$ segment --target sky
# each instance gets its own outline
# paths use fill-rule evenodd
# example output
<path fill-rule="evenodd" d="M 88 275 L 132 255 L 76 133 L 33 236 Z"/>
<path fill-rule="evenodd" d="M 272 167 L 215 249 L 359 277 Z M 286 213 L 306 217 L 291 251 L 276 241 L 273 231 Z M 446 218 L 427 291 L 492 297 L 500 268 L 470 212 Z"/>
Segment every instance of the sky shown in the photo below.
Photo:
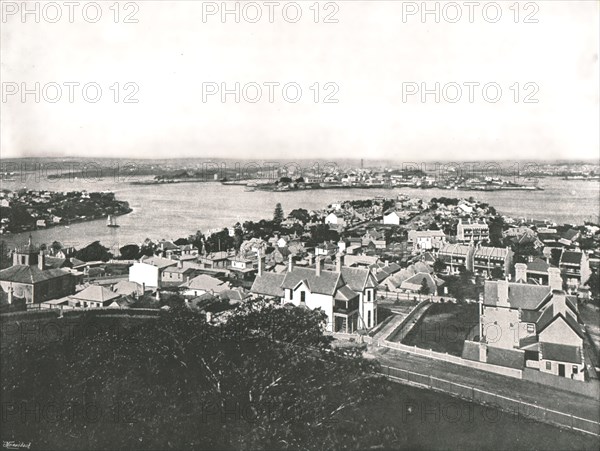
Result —
<path fill-rule="evenodd" d="M 65 2 L 29 2 L 30 13 L 23 15 L 23 3 L 2 1 L 0 76 L 2 82 L 0 157 L 57 157 L 192 158 L 357 158 L 405 161 L 453 160 L 598 159 L 600 146 L 599 43 L 599 1 L 556 1 L 479 3 L 471 11 L 468 2 L 427 2 L 428 14 L 423 15 L 424 3 L 395 1 L 275 2 L 138 1 L 134 2 L 81 2 L 71 10 Z"/>

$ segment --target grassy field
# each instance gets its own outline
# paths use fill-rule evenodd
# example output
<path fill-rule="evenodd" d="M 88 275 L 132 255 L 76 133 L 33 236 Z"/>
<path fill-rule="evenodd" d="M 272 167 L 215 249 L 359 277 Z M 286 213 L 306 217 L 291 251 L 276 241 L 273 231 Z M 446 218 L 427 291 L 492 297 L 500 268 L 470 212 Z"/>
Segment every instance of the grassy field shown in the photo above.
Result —
<path fill-rule="evenodd" d="M 464 342 L 469 332 L 478 322 L 478 304 L 446 304 L 433 304 L 408 333 L 402 342 L 405 344 L 439 352 L 445 352 L 461 357 Z"/>
<path fill-rule="evenodd" d="M 362 410 L 352 418 L 347 418 L 348 428 L 352 428 L 356 422 L 367 421 L 383 426 L 398 426 L 406 432 L 398 436 L 394 449 L 425 449 L 429 450 L 448 449 L 473 450 L 599 450 L 600 442 L 598 437 L 566 431 L 546 424 L 538 423 L 518 415 L 471 403 L 442 394 L 422 389 L 389 383 L 386 399 L 375 400 L 367 409 Z"/>

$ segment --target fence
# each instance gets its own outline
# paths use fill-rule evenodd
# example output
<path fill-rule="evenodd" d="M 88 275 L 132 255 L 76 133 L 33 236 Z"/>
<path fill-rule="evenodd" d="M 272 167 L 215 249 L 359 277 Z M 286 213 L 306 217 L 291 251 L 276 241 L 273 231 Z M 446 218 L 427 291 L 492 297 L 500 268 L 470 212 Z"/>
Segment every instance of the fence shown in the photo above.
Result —
<path fill-rule="evenodd" d="M 379 341 L 378 345 L 394 349 L 412 354 L 419 355 L 434 359 L 448 362 L 459 365 L 473 368 L 520 379 L 522 379 L 522 370 L 486 363 L 464 359 L 463 358 L 446 353 L 442 353 L 413 346 L 405 345 L 401 343 L 391 342 L 384 339 Z"/>
<path fill-rule="evenodd" d="M 483 405 L 488 405 L 503 411 L 534 420 L 593 435 L 600 436 L 600 422 L 561 412 L 476 388 L 435 377 L 393 367 L 382 365 L 380 370 L 383 375 L 395 381 L 446 393 L 452 396 Z"/>
<path fill-rule="evenodd" d="M 426 295 L 415 293 L 393 292 L 388 292 L 379 290 L 377 294 L 380 299 L 384 299 L 389 301 L 402 300 L 406 300 L 419 302 L 423 301 L 438 302 L 449 302 L 456 303 L 456 299 L 450 296 L 443 296 Z"/>

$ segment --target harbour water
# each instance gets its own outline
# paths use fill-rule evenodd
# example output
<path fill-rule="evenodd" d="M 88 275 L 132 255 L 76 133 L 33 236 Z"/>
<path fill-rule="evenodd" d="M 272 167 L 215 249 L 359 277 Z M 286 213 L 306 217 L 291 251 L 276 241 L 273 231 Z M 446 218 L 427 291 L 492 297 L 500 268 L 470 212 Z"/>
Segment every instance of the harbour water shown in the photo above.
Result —
<path fill-rule="evenodd" d="M 76 180 L 31 180 L 26 184 L 28 189 L 45 189 L 57 191 L 87 190 L 92 191 L 112 190 L 118 199 L 128 201 L 133 212 L 118 218 L 119 228 L 107 228 L 105 219 L 38 230 L 31 232 L 35 243 L 50 243 L 56 240 L 66 245 L 81 246 L 99 239 L 104 245 L 114 250 L 126 244 L 142 242 L 145 238 L 158 239 L 174 239 L 187 236 L 198 231 L 231 226 L 237 222 L 270 218 L 277 202 L 281 203 L 285 213 L 295 208 L 320 209 L 335 201 L 351 199 L 364 199 L 380 196 L 392 197 L 400 193 L 425 199 L 436 197 L 471 197 L 489 203 L 501 213 L 517 218 L 522 217 L 551 220 L 560 223 L 582 224 L 586 220 L 598 221 L 600 198 L 600 184 L 596 181 L 578 181 L 555 178 L 543 178 L 539 184 L 543 191 L 496 191 L 490 192 L 431 189 L 425 190 L 408 188 L 390 189 L 337 189 L 313 191 L 273 192 L 247 192 L 243 186 L 226 186 L 219 183 L 186 183 L 155 185 L 134 185 L 116 182 L 112 179 Z M 27 240 L 28 233 L 0 236 L 10 246 L 21 244 Z M 2 188 L 15 190 L 24 186 L 22 182 L 3 181 Z"/>

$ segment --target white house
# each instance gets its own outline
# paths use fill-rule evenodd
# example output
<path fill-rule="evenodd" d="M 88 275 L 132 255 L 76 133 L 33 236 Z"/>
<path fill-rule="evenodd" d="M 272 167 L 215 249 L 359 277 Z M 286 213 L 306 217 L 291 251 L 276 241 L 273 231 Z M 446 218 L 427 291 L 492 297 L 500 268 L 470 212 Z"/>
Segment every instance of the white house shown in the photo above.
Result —
<path fill-rule="evenodd" d="M 393 211 L 383 216 L 383 224 L 395 225 L 399 225 L 400 223 L 400 218 L 396 211 Z"/>
<path fill-rule="evenodd" d="M 166 268 L 177 265 L 177 261 L 153 256 L 134 263 L 129 269 L 129 281 L 137 283 L 143 287 L 152 288 L 160 288 L 162 284 L 163 273 Z"/>
<path fill-rule="evenodd" d="M 413 251 L 425 250 L 426 251 L 433 249 L 439 249 L 446 241 L 446 236 L 444 232 L 440 230 L 428 230 L 424 231 L 410 230 L 408 233 L 408 242 L 412 242 L 413 246 Z"/>
<path fill-rule="evenodd" d="M 335 270 L 323 270 L 321 258 L 317 257 L 315 268 L 296 267 L 290 259 L 287 273 L 280 280 L 269 273 L 258 275 L 251 291 L 257 294 L 268 291 L 270 293 L 281 293 L 281 304 L 289 303 L 298 306 L 304 306 L 311 309 L 320 309 L 327 315 L 327 323 L 326 330 L 335 332 L 355 333 L 359 330 L 371 329 L 377 325 L 376 282 L 368 269 L 343 267 L 343 258 L 338 256 Z"/>
<path fill-rule="evenodd" d="M 341 226 L 345 226 L 345 221 L 342 215 L 337 216 L 334 212 L 330 212 L 325 218 L 325 224 L 332 225 Z"/>

